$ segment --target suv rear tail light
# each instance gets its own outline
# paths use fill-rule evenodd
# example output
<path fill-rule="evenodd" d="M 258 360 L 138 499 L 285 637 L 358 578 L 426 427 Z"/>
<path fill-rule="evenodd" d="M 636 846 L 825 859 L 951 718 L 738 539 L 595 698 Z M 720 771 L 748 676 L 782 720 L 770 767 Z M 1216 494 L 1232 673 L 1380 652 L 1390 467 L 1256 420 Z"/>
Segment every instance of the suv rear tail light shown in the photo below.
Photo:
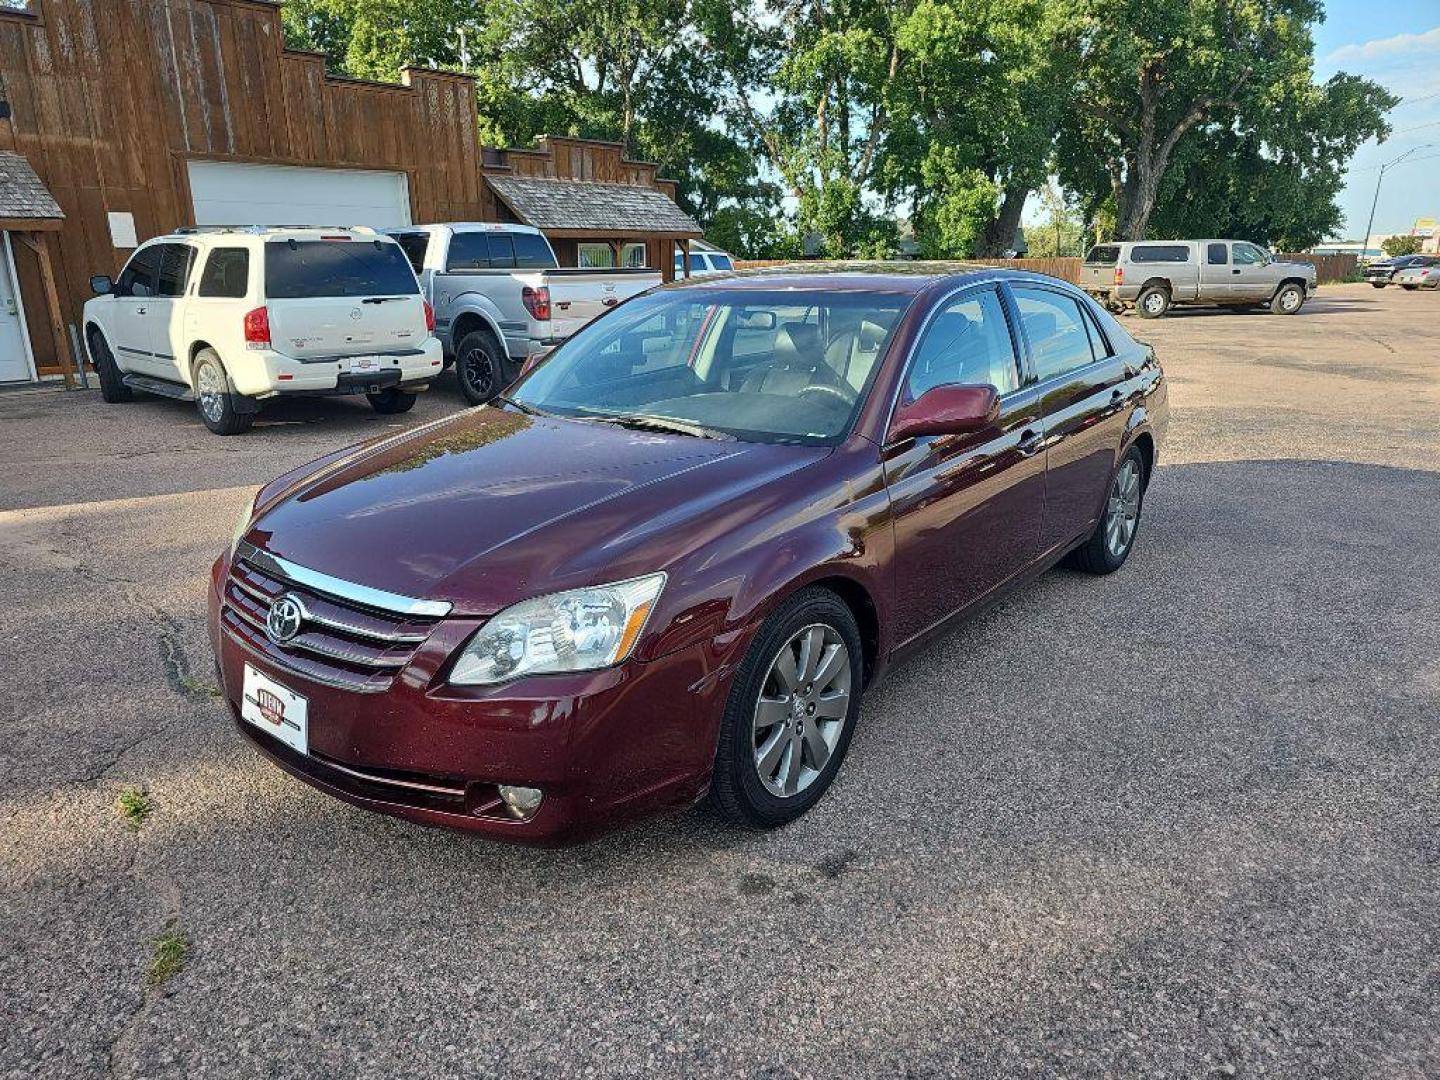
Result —
<path fill-rule="evenodd" d="M 422 301 L 424 310 L 426 328 L 428 332 L 432 334 L 435 332 L 436 324 L 435 316 L 433 308 L 428 301 Z"/>
<path fill-rule="evenodd" d="M 545 286 L 537 288 L 526 286 L 522 292 L 522 302 L 533 318 L 539 321 L 548 321 L 551 317 L 551 300 L 549 288 Z"/>
<path fill-rule="evenodd" d="M 1124 284 L 1124 271 L 1122 266 L 1116 266 L 1114 273 L 1114 284 L 1118 286 Z"/>
<path fill-rule="evenodd" d="M 269 347 L 271 340 L 271 334 L 267 307 L 259 307 L 245 314 L 243 321 L 244 333 L 244 339 L 248 347 L 254 348 Z"/>

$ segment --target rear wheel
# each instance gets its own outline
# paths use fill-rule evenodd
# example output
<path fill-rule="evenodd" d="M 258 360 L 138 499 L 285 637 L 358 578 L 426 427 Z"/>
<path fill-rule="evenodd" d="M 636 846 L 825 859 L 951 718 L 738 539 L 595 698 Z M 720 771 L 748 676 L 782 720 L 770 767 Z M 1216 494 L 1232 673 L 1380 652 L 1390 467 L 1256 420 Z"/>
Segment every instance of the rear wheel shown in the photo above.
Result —
<path fill-rule="evenodd" d="M 793 821 L 816 803 L 830 786 L 846 753 L 854 728 L 863 676 L 861 639 L 856 621 L 848 606 L 829 590 L 811 587 L 798 593 L 767 619 L 745 658 L 727 701 L 717 748 L 711 792 L 719 811 L 733 822 L 759 828 L 771 828 Z"/>
<path fill-rule="evenodd" d="M 238 412 L 235 407 L 236 395 L 230 386 L 223 364 L 213 349 L 204 349 L 197 355 L 194 372 L 194 382 L 197 410 L 208 429 L 215 434 L 225 436 L 243 433 L 253 425 L 255 412 Z"/>
<path fill-rule="evenodd" d="M 486 404 L 504 388 L 506 367 L 504 350 L 490 330 L 477 330 L 465 335 L 456 351 L 456 369 L 461 389 L 467 400 L 474 405 Z"/>
<path fill-rule="evenodd" d="M 1302 287 L 1294 283 L 1288 283 L 1281 286 L 1274 295 L 1270 303 L 1271 313 L 1289 315 L 1297 313 L 1301 308 L 1305 299 L 1305 293 Z"/>
<path fill-rule="evenodd" d="M 417 395 L 405 392 L 392 386 L 380 392 L 367 394 L 367 398 L 376 413 L 384 415 L 401 414 L 409 411 L 414 405 L 417 399 Z"/>
<path fill-rule="evenodd" d="M 113 355 L 100 330 L 92 330 L 89 337 L 91 355 L 97 374 L 103 400 L 107 403 L 122 403 L 131 401 L 134 397 L 131 389 L 123 383 L 123 376 L 115 362 Z"/>
<path fill-rule="evenodd" d="M 1076 568 L 1094 574 L 1109 574 L 1119 569 L 1127 559 L 1134 543 L 1142 508 L 1145 483 L 1145 468 L 1143 456 L 1139 448 L 1132 446 L 1122 459 L 1114 474 L 1102 516 L 1090 538 L 1072 553 L 1067 562 Z"/>
<path fill-rule="evenodd" d="M 1409 291 L 1413 291 L 1418 287 L 1414 284 L 1402 283 L 1401 285 L 1402 289 Z"/>
<path fill-rule="evenodd" d="M 1142 317 L 1152 319 L 1161 317 L 1167 313 L 1171 303 L 1170 295 L 1167 290 L 1159 286 L 1149 286 L 1140 293 L 1137 299 L 1137 310 Z"/>
<path fill-rule="evenodd" d="M 1372 287 L 1378 289 L 1385 289 L 1387 282 L 1376 281 L 1371 283 Z"/>

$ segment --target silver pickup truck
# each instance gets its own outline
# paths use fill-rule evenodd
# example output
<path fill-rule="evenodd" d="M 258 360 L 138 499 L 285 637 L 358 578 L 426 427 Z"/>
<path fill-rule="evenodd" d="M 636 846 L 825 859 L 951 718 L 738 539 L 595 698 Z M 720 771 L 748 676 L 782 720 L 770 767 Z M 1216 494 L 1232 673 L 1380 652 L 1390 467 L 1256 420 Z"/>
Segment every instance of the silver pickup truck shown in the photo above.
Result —
<path fill-rule="evenodd" d="M 1081 266 L 1079 285 L 1115 310 L 1133 305 L 1143 318 L 1160 318 L 1175 304 L 1205 304 L 1267 307 L 1275 314 L 1295 314 L 1317 286 L 1316 271 L 1312 264 L 1280 261 L 1263 248 L 1245 241 L 1217 240 L 1118 242 L 1093 246 Z"/>
<path fill-rule="evenodd" d="M 447 365 L 455 362 L 461 390 L 472 404 L 484 404 L 509 384 L 530 355 L 550 349 L 601 313 L 628 298 L 662 283 L 658 269 L 561 269 L 546 238 L 535 228 L 516 224 L 454 223 L 386 228 L 406 252 L 435 315 L 435 332 L 444 347 Z"/>

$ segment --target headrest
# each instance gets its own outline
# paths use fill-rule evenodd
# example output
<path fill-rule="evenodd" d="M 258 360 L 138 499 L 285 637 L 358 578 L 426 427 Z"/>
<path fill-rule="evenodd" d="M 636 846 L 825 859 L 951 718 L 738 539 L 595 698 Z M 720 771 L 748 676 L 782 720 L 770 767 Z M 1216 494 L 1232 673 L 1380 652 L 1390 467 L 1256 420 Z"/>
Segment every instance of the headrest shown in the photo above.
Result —
<path fill-rule="evenodd" d="M 818 326 L 806 323 L 788 322 L 782 324 L 776 336 L 773 350 L 775 361 L 783 365 L 797 364 L 812 367 L 822 362 L 823 353 Z"/>
<path fill-rule="evenodd" d="M 868 320 L 863 320 L 859 329 L 859 342 L 860 348 L 866 351 L 873 351 L 878 348 L 885 338 L 886 330 L 883 326 Z"/>

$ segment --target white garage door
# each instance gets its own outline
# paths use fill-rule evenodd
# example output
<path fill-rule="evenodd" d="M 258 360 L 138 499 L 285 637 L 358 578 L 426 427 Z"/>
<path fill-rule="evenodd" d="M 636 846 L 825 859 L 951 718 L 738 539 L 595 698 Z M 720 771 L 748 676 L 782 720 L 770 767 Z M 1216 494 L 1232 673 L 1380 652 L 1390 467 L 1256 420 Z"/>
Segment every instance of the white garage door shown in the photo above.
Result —
<path fill-rule="evenodd" d="M 310 225 L 387 227 L 411 224 L 407 177 L 401 172 L 314 168 L 191 160 L 187 166 L 197 226 L 256 225 Z"/>

